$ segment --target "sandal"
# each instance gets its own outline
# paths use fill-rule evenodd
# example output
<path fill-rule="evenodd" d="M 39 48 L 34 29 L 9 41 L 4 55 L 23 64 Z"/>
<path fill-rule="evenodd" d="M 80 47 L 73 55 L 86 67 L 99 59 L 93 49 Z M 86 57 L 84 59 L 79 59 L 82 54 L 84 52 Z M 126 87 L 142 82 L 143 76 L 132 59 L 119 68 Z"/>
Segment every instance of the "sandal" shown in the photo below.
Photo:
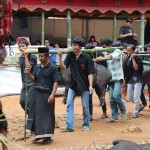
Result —
<path fill-rule="evenodd" d="M 108 123 L 113 123 L 118 121 L 118 119 L 112 118 L 107 118 L 106 121 Z"/>
<path fill-rule="evenodd" d="M 32 144 L 38 143 L 42 138 L 36 138 L 32 140 Z"/>

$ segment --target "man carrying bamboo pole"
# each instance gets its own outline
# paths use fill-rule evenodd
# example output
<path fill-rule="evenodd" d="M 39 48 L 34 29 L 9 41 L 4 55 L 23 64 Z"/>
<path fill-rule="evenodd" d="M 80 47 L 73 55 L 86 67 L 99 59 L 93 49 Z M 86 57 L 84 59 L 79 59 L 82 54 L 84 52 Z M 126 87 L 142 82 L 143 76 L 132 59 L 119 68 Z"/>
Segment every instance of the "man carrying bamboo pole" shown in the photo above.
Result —
<path fill-rule="evenodd" d="M 135 46 L 132 44 L 131 44 L 127 46 L 128 58 L 125 60 L 123 68 L 124 70 L 124 87 L 126 83 L 128 86 L 127 91 L 128 99 L 134 103 L 134 107 L 133 111 L 132 118 L 138 118 L 138 114 L 140 109 L 140 102 L 139 104 L 141 93 L 142 85 L 143 79 L 142 81 L 143 64 L 142 59 L 136 55 L 134 51 L 135 51 Z"/>
<path fill-rule="evenodd" d="M 63 63 L 62 58 L 62 54 L 61 50 L 58 52 L 59 56 L 59 60 L 61 69 L 65 69 L 70 66 L 71 75 L 71 79 L 72 83 L 70 86 L 67 97 L 67 101 L 66 120 L 66 126 L 61 129 L 61 130 L 66 132 L 70 132 L 74 131 L 74 100 L 76 96 L 77 92 L 80 92 L 82 100 L 83 114 L 83 121 L 82 130 L 84 131 L 88 131 L 89 129 L 90 120 L 89 105 L 89 94 L 92 94 L 93 92 L 93 74 L 95 74 L 95 70 L 93 62 L 89 55 L 81 51 L 81 46 L 82 48 L 85 44 L 85 40 L 81 37 L 76 37 L 72 40 L 72 44 L 73 52 L 70 52 L 66 57 Z"/>
<path fill-rule="evenodd" d="M 109 58 L 111 60 L 107 60 L 107 67 L 109 71 L 110 71 L 112 75 L 112 80 L 118 80 L 110 83 L 109 84 L 109 88 L 110 102 L 110 106 L 112 114 L 112 117 L 109 118 L 105 121 L 108 123 L 117 122 L 119 118 L 118 112 L 118 108 L 120 109 L 121 113 L 120 119 L 123 119 L 123 121 L 126 117 L 126 108 L 122 100 L 120 94 L 121 96 L 121 91 L 123 83 L 124 77 L 122 65 L 122 51 L 121 51 L 118 49 L 112 52 L 112 53 L 107 56 L 105 56 L 105 58 Z M 118 47 L 120 46 L 120 42 L 118 41 L 114 41 L 113 44 L 114 47 Z M 97 60 L 101 61 L 102 59 L 102 57 L 97 57 Z"/>
<path fill-rule="evenodd" d="M 41 64 L 37 65 L 35 69 L 33 76 L 28 68 L 25 72 L 29 76 L 30 80 L 34 83 L 33 88 L 34 88 L 34 92 L 31 98 L 33 99 L 33 102 L 30 109 L 28 114 L 27 127 L 27 131 L 31 132 L 31 131 L 35 133 L 35 139 L 31 142 L 35 143 L 40 142 L 44 143 L 48 143 L 52 141 L 51 137 L 54 135 L 55 121 L 55 97 L 58 85 L 59 77 L 58 71 L 56 66 L 51 62 L 49 60 L 49 49 L 47 48 L 38 48 L 39 58 Z"/>
<path fill-rule="evenodd" d="M 27 68 L 31 71 L 32 74 L 34 70 L 34 69 L 37 64 L 37 59 L 36 55 L 31 54 L 28 52 L 28 48 L 29 42 L 24 38 L 20 38 L 18 42 L 17 41 L 19 50 L 22 54 L 19 58 L 19 63 L 21 70 L 22 86 L 21 92 L 20 95 L 20 103 L 21 107 L 25 110 L 25 101 L 26 89 L 26 85 L 27 87 L 29 96 L 31 93 L 32 95 L 32 89 L 33 83 L 29 79 L 27 85 L 26 84 L 26 74 L 24 72 L 26 67 Z M 28 110 L 32 102 L 31 101 L 29 102 L 28 100 L 28 106 L 27 110 Z"/>

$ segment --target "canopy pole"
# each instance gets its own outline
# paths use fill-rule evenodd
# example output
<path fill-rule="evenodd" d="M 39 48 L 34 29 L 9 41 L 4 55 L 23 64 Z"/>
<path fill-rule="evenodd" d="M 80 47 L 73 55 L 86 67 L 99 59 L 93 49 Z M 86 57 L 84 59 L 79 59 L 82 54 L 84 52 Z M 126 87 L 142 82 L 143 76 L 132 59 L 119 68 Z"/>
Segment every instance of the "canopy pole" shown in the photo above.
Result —
<path fill-rule="evenodd" d="M 144 48 L 144 34 L 145 20 L 145 15 L 143 13 L 140 17 L 140 46 L 141 44 Z M 142 49 L 143 51 L 145 50 L 143 49 Z"/>
<path fill-rule="evenodd" d="M 116 14 L 114 15 L 113 24 L 113 39 L 115 42 L 116 38 L 116 22 L 117 18 L 116 20 Z"/>
<path fill-rule="evenodd" d="M 45 14 L 43 10 L 42 13 L 42 26 L 41 39 L 41 44 L 44 45 L 44 37 L 45 25 Z"/>
<path fill-rule="evenodd" d="M 67 15 L 67 46 L 68 48 L 71 47 L 71 14 L 70 10 L 68 10 Z"/>
<path fill-rule="evenodd" d="M 89 19 L 90 18 L 86 17 L 86 39 L 89 39 Z"/>

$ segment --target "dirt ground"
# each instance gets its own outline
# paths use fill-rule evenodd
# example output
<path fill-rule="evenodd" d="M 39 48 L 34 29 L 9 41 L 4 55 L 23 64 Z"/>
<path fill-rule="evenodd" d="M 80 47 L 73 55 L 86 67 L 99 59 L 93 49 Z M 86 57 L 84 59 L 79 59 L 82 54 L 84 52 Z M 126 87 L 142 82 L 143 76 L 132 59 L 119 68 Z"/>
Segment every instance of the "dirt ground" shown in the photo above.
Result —
<path fill-rule="evenodd" d="M 77 97 L 75 101 L 75 131 L 70 133 L 61 132 L 60 128 L 56 128 L 54 137 L 52 143 L 45 145 L 35 144 L 31 144 L 31 141 L 34 137 L 34 135 L 28 137 L 26 142 L 23 141 L 24 133 L 24 112 L 19 104 L 19 95 L 15 96 L 10 96 L 1 98 L 3 105 L 4 112 L 8 120 L 9 124 L 9 132 L 8 137 L 15 140 L 19 144 L 31 150 L 43 150 L 64 149 L 75 149 L 80 148 L 84 149 L 87 147 L 91 147 L 88 149 L 92 149 L 92 144 L 99 147 L 103 145 L 105 148 L 112 143 L 113 140 L 118 139 L 127 139 L 139 143 L 145 140 L 150 140 L 150 129 L 149 131 L 150 123 L 150 114 L 148 106 L 140 113 L 139 118 L 135 119 L 130 118 L 133 108 L 133 104 L 129 102 L 125 103 L 129 115 L 128 119 L 124 122 L 120 121 L 116 123 L 106 123 L 106 121 L 99 118 L 102 112 L 100 107 L 98 106 L 99 102 L 97 97 L 94 93 L 93 100 L 94 105 L 93 107 L 94 115 L 93 113 L 94 119 L 90 125 L 90 131 L 86 132 L 82 131 L 82 110 L 80 97 Z M 65 115 L 66 105 L 62 105 L 62 97 L 56 97 L 56 119 L 59 127 L 65 126 Z M 110 108 L 108 94 L 107 92 L 106 96 L 108 113 L 111 117 Z M 137 127 L 141 129 L 141 130 L 132 131 L 128 131 L 129 127 Z"/>

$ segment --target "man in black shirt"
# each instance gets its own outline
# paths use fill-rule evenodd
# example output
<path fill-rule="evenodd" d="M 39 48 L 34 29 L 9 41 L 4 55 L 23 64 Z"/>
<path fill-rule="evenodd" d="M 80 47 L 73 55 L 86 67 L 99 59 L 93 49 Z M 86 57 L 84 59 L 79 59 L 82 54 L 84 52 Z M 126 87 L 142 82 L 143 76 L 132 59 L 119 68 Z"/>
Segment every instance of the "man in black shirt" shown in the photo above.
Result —
<path fill-rule="evenodd" d="M 127 46 L 128 58 L 125 60 L 123 68 L 124 72 L 124 83 L 123 87 L 126 85 L 124 84 L 128 84 L 127 94 L 130 101 L 134 102 L 134 109 L 133 113 L 132 118 L 138 118 L 138 114 L 140 109 L 140 102 L 139 104 L 141 94 L 142 84 L 143 81 L 142 80 L 143 64 L 142 59 L 139 57 L 134 53 L 135 49 L 135 46 L 131 44 Z"/>
<path fill-rule="evenodd" d="M 47 48 L 38 48 L 39 58 L 39 59 L 41 63 L 40 65 L 39 63 L 35 69 L 34 74 L 32 75 L 29 70 L 26 69 L 26 73 L 27 73 L 30 79 L 34 84 L 33 87 L 34 87 L 34 91 L 33 96 L 29 98 L 34 100 L 33 101 L 30 109 L 28 115 L 27 127 L 27 131 L 34 132 L 36 137 L 33 141 L 33 144 L 42 140 L 42 143 L 47 143 L 51 142 L 51 138 L 54 134 L 55 122 L 55 97 L 58 85 L 59 77 L 58 71 L 56 66 L 54 65 L 48 60 L 49 56 L 49 49 Z"/>
<path fill-rule="evenodd" d="M 120 26 L 119 35 L 120 36 L 122 45 L 125 44 L 134 44 L 135 46 L 135 42 L 134 37 L 138 36 L 137 35 L 131 27 L 132 21 L 129 17 L 128 19 L 127 17 L 125 25 L 121 27 Z"/>
<path fill-rule="evenodd" d="M 67 99 L 66 121 L 66 127 L 62 128 L 63 131 L 69 132 L 74 131 L 74 100 L 77 93 L 78 92 L 80 92 L 82 100 L 83 114 L 83 126 L 82 130 L 84 131 L 88 131 L 89 129 L 90 118 L 89 107 L 89 94 L 92 94 L 93 90 L 93 74 L 95 74 L 95 70 L 93 62 L 89 55 L 81 51 L 80 49 L 84 46 L 85 42 L 83 38 L 79 37 L 75 37 L 72 42 L 72 44 L 73 52 L 72 52 L 66 56 L 66 58 L 63 63 L 62 59 L 62 55 L 61 50 L 58 52 L 59 56 L 59 60 L 61 69 L 65 69 L 68 67 L 70 67 L 71 75 L 71 81 L 72 81 L 68 92 Z"/>
<path fill-rule="evenodd" d="M 34 69 L 37 64 L 37 57 L 34 55 L 29 53 L 28 51 L 28 47 L 29 43 L 26 39 L 22 38 L 18 41 L 18 46 L 19 50 L 22 54 L 19 58 L 19 63 L 21 71 L 22 87 L 20 95 L 20 102 L 21 106 L 25 111 L 25 102 L 26 86 L 26 74 L 24 72 L 26 67 L 27 68 L 31 71 L 32 74 L 34 70 Z M 33 84 L 30 79 L 29 81 L 28 79 L 27 87 L 28 85 L 28 95 L 32 94 L 32 88 Z M 29 101 L 28 102 L 28 110 L 30 106 L 30 104 L 33 102 Z"/>

